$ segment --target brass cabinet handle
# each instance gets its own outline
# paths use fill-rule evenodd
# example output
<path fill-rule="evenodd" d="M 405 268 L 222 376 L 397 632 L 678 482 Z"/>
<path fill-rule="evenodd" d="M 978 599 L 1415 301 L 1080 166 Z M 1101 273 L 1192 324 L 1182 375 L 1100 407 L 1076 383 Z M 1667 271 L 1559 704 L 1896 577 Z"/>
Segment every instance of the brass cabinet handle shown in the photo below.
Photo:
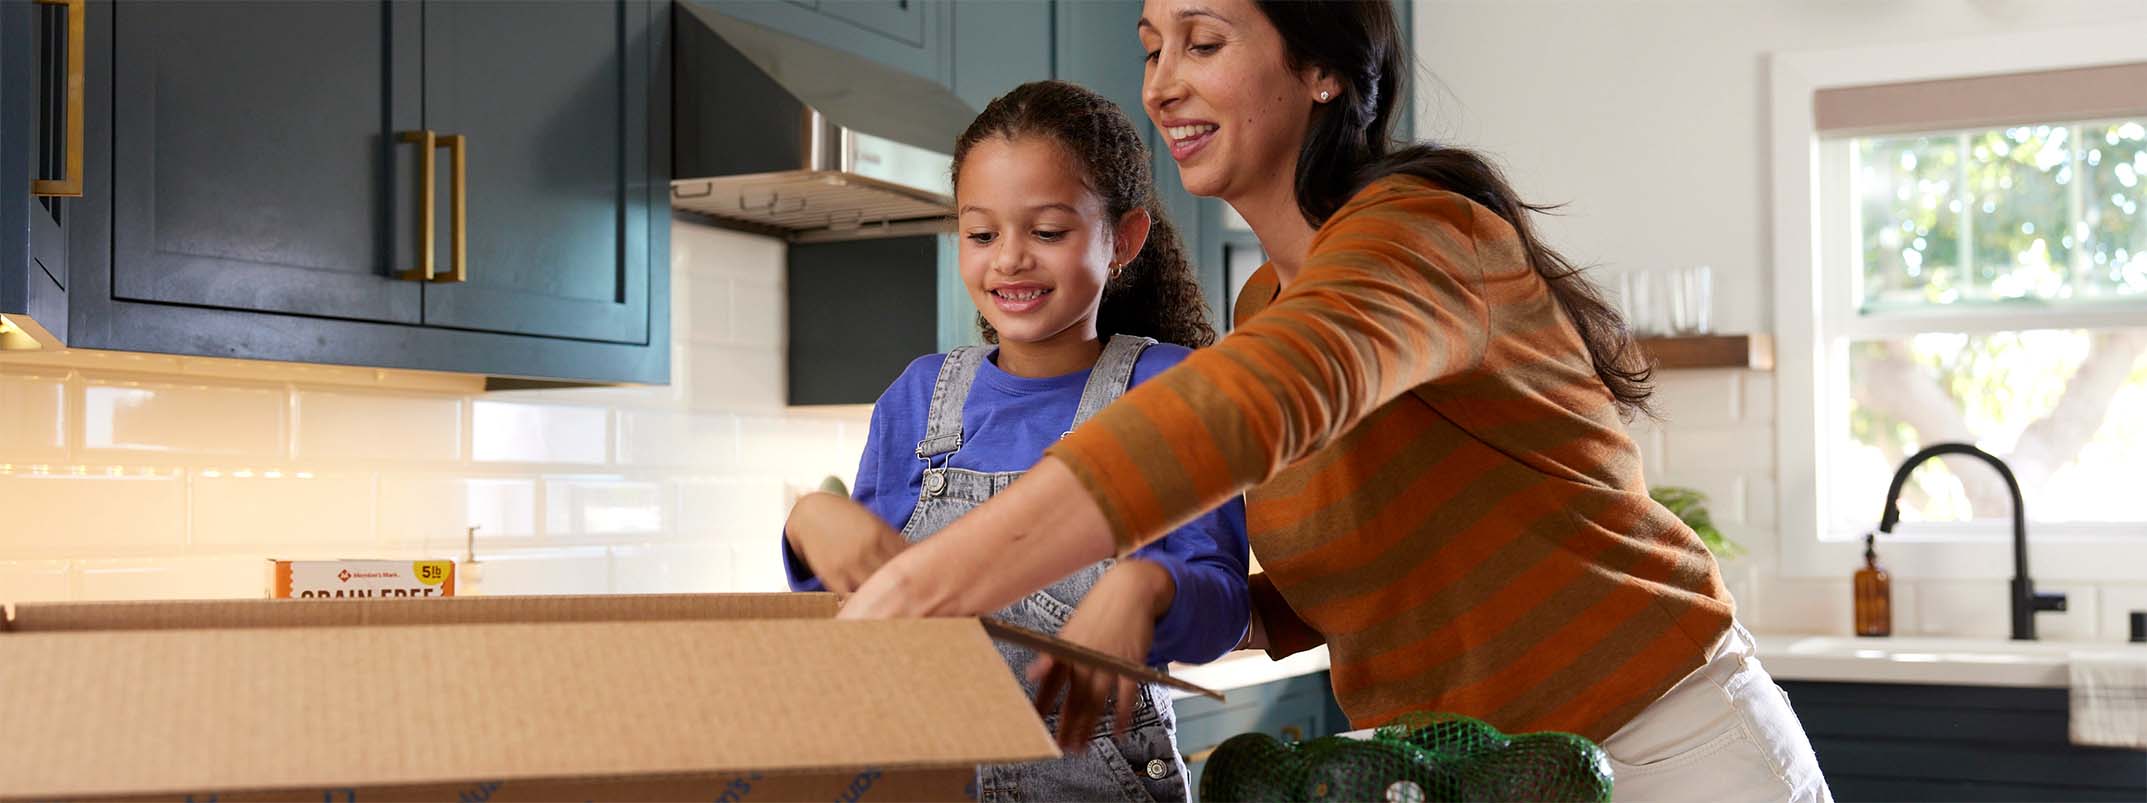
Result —
<path fill-rule="evenodd" d="M 432 281 L 435 275 L 434 198 L 434 150 L 436 146 L 435 132 L 427 130 L 400 133 L 399 142 L 416 143 L 420 145 L 419 172 L 419 267 L 398 272 L 396 278 L 405 280 Z"/>
<path fill-rule="evenodd" d="M 79 197 L 83 196 L 84 94 L 85 0 L 36 0 L 41 5 L 65 6 L 67 10 L 66 125 L 66 148 L 64 177 L 60 179 L 38 179 L 32 181 L 32 194 L 36 196 L 57 197 Z"/>
<path fill-rule="evenodd" d="M 449 274 L 434 277 L 433 281 L 452 282 L 463 282 L 467 280 L 466 245 L 466 203 L 467 199 L 466 166 L 467 139 L 465 135 L 455 134 L 440 137 L 450 153 L 452 220 L 451 245 L 451 266 Z"/>
<path fill-rule="evenodd" d="M 467 138 L 463 135 L 438 135 L 430 129 L 399 134 L 399 141 L 418 144 L 420 148 L 419 180 L 420 254 L 418 267 L 396 273 L 396 278 L 406 280 L 451 283 L 467 281 L 466 248 L 466 162 Z M 444 273 L 436 271 L 435 248 L 435 188 L 434 151 L 440 147 L 448 148 L 450 155 L 452 217 L 450 269 Z"/>

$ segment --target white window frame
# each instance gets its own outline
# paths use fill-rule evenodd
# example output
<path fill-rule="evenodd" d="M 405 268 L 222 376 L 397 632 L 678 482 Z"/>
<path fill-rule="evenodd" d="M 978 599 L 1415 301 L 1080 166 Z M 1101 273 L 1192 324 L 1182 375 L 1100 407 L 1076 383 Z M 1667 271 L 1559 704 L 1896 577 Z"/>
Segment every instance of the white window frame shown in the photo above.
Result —
<path fill-rule="evenodd" d="M 1927 317 L 1853 321 L 1848 253 L 1828 256 L 1826 247 L 1847 243 L 1850 224 L 1850 208 L 1821 194 L 1822 170 L 1847 175 L 1847 143 L 1821 141 L 1814 117 L 1814 95 L 1825 89 L 2140 62 L 2147 22 L 2123 22 L 2099 27 L 2026 32 L 1970 39 L 1839 50 L 1776 53 L 1770 58 L 1777 403 L 1776 447 L 1780 575 L 1790 577 L 1839 578 L 1861 562 L 1860 533 L 1832 532 L 1826 515 L 1829 487 L 1819 473 L 1828 443 L 1839 430 L 1821 419 L 1829 412 L 1818 356 L 1842 335 L 1880 335 L 1962 327 L 1964 331 L 2147 324 L 2147 310 L 2136 304 L 2011 315 L 2003 320 L 1978 314 L 1968 321 L 1938 311 Z M 2003 579 L 2012 576 L 2010 524 L 1901 524 L 1883 548 L 1890 571 L 1908 578 Z M 2147 529 L 2127 533 L 2109 525 L 2036 525 L 2030 510 L 2030 575 L 2038 579 L 2087 581 L 2140 580 L 2147 569 Z M 1824 370 L 1845 370 L 1845 354 L 1825 362 Z M 1880 511 L 1870 510 L 1870 527 L 1875 528 Z"/>

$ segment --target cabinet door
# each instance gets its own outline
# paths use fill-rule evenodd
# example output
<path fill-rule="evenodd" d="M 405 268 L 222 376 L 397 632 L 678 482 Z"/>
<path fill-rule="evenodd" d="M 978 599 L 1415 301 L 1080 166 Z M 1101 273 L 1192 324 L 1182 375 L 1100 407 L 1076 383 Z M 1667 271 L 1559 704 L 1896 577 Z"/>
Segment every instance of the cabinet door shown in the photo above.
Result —
<path fill-rule="evenodd" d="M 1038 0 L 1011 2 L 1004 0 L 958 0 L 953 4 L 955 55 L 953 91 L 975 111 L 980 111 L 993 99 L 1022 84 L 1053 77 L 1050 42 L 1053 34 L 1052 4 Z"/>
<path fill-rule="evenodd" d="M 0 313 L 10 314 L 20 330 L 35 326 L 54 339 L 66 338 L 66 287 L 70 280 L 65 226 L 80 198 L 54 196 L 65 189 L 47 186 L 43 195 L 36 191 L 40 184 L 81 178 L 79 167 L 69 176 L 70 147 L 69 124 L 81 125 L 86 106 L 67 93 L 69 59 L 82 57 L 69 51 L 70 10 L 65 7 L 19 3 L 0 8 L 0 41 L 25 44 L 0 51 L 0 105 L 0 185 L 9 188 L 0 200 Z M 0 330 L 0 350 L 53 345 L 24 333 Z"/>
<path fill-rule="evenodd" d="M 828 0 L 816 6 L 821 13 L 883 35 L 902 43 L 921 48 L 925 43 L 925 26 L 927 21 L 922 0 Z"/>
<path fill-rule="evenodd" d="M 1142 110 L 1141 94 L 1144 71 L 1143 52 L 1135 29 L 1143 8 L 1140 0 L 1083 0 L 1056 3 L 1055 77 L 1081 84 L 1114 101 L 1144 132 L 1153 148 L 1155 133 Z"/>
<path fill-rule="evenodd" d="M 424 323 L 428 326 L 616 342 L 648 342 L 650 257 L 647 189 L 651 176 L 649 124 L 654 50 L 651 3 L 635 0 L 604 2 L 449 2 L 425 5 L 425 125 L 440 135 L 460 135 L 465 149 L 467 281 L 425 285 Z M 436 148 L 435 264 L 440 271 L 452 270 L 454 180 L 449 148 Z"/>
<path fill-rule="evenodd" d="M 953 48 L 948 44 L 950 15 L 947 0 L 820 0 L 810 3 L 757 0 L 686 0 L 687 4 L 880 63 L 945 85 L 951 78 Z"/>
<path fill-rule="evenodd" d="M 396 143 L 396 131 L 418 128 L 418 8 L 394 2 L 275 3 L 210 2 L 116 4 L 113 8 L 111 294 L 116 299 L 395 323 L 418 323 L 421 288 L 392 274 L 415 263 L 414 218 L 392 212 L 413 196 L 416 153 Z"/>

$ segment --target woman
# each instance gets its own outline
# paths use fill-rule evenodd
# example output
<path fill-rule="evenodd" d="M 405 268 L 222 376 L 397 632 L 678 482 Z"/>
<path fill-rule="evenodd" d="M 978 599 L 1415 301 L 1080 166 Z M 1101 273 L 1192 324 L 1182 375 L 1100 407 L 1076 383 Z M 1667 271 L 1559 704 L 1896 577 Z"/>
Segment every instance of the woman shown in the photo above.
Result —
<path fill-rule="evenodd" d="M 1619 319 L 1566 261 L 1534 238 L 1526 206 L 1491 165 L 1466 150 L 1388 144 L 1409 63 L 1389 4 L 1148 0 L 1138 33 L 1149 55 L 1143 100 L 1193 193 L 1225 199 L 1250 223 L 1272 259 L 1242 291 L 1236 332 L 1138 388 L 1059 442 L 1026 477 L 931 540 L 887 561 L 845 606 L 845 617 L 967 615 L 993 610 L 1100 558 L 1125 553 L 1244 491 L 1253 550 L 1267 571 L 1253 578 L 1255 630 L 1273 655 L 1328 643 L 1335 694 L 1356 728 L 1373 727 L 1415 710 L 1476 715 L 1507 731 L 1563 730 L 1600 741 L 1612 758 L 1618 797 L 1635 800 L 1827 800 L 1829 795 L 1800 724 L 1758 662 L 1710 557 L 1692 531 L 1647 497 L 1638 456 L 1621 419 L 1647 411 L 1646 375 Z M 1065 686 L 1062 740 L 1085 729 L 1122 680 L 1041 664 L 1048 702 Z M 1089 600 L 1061 635 L 1136 660 L 1148 649 L 1125 607 Z"/>

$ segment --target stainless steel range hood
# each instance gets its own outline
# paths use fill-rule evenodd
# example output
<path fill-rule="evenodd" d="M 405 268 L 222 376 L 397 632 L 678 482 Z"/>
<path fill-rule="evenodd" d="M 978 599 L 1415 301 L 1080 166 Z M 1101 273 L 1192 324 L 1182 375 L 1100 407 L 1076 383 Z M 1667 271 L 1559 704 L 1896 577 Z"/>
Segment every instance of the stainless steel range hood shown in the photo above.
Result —
<path fill-rule="evenodd" d="M 715 224 L 808 242 L 951 231 L 952 208 L 949 149 L 975 111 L 939 84 L 850 54 L 728 16 L 710 5 L 689 0 L 677 4 L 674 64 L 674 152 L 673 209 L 704 216 Z"/>

